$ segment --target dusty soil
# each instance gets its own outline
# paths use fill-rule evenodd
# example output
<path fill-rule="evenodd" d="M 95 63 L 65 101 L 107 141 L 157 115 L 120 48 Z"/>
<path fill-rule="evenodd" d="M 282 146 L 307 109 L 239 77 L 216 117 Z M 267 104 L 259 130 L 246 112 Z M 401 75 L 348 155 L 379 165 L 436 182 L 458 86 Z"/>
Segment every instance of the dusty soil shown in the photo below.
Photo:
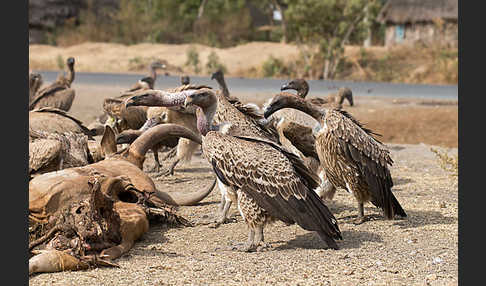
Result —
<path fill-rule="evenodd" d="M 365 213 L 373 219 L 361 225 L 354 225 L 351 221 L 357 214 L 356 202 L 351 195 L 342 190 L 338 191 L 333 201 L 327 204 L 337 218 L 344 239 L 338 242 L 340 251 L 324 249 L 322 243 L 316 234 L 304 230 L 297 225 L 287 226 L 279 222 L 265 228 L 265 240 L 273 247 L 269 251 L 257 253 L 241 253 L 227 250 L 231 243 L 246 241 L 247 228 L 234 205 L 230 210 L 238 222 L 223 225 L 216 229 L 197 223 L 210 219 L 217 209 L 220 197 L 218 187 L 197 206 L 179 207 L 179 214 L 197 224 L 193 227 L 169 228 L 163 225 L 152 225 L 149 231 L 128 254 L 117 260 L 121 268 L 101 268 L 84 271 L 40 274 L 29 278 L 29 285 L 259 285 L 267 284 L 296 285 L 458 285 L 458 179 L 442 168 L 436 156 L 429 148 L 433 145 L 443 145 L 439 149 L 452 155 L 457 154 L 457 102 L 392 99 L 356 97 L 354 107 L 344 106 L 347 110 L 383 136 L 382 141 L 389 145 L 394 164 L 391 170 L 395 185 L 393 191 L 408 215 L 407 219 L 390 221 L 384 220 L 380 211 L 370 204 L 365 206 Z M 211 183 L 213 176 L 206 160 L 198 153 L 190 164 L 177 166 L 174 176 L 164 177 L 150 171 L 154 164 L 152 154 L 148 153 L 144 168 L 153 178 L 158 188 L 166 191 L 195 190 Z M 70 112 L 88 125 L 100 112 L 103 98 L 115 95 L 125 87 L 84 86 L 73 84 L 77 95 Z M 242 101 L 256 101 L 249 95 L 241 96 Z"/>

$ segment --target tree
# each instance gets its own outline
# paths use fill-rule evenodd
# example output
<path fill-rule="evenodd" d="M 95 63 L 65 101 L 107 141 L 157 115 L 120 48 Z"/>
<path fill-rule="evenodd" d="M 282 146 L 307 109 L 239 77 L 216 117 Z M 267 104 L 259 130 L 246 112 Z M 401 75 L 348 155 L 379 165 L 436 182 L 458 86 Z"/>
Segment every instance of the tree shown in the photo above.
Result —
<path fill-rule="evenodd" d="M 307 45 L 314 49 L 324 61 L 322 74 L 322 78 L 327 79 L 334 78 L 338 67 L 344 56 L 344 45 L 348 43 L 350 36 L 354 33 L 361 33 L 366 36 L 366 26 L 363 21 L 367 11 L 373 11 L 377 9 L 369 9 L 368 7 L 378 4 L 373 0 L 293 0 L 288 2 L 288 8 L 285 13 L 289 30 L 289 34 L 292 34 L 296 41 Z"/>

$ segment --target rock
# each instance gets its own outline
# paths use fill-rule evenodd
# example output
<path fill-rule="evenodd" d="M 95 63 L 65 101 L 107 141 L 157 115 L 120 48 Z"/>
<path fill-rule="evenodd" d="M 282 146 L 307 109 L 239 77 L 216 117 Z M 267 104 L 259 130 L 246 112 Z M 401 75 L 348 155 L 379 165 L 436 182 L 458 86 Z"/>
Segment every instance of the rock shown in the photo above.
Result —
<path fill-rule="evenodd" d="M 434 258 L 432 263 L 435 264 L 439 264 L 443 262 L 443 258 L 442 260 L 440 257 L 436 257 Z"/>

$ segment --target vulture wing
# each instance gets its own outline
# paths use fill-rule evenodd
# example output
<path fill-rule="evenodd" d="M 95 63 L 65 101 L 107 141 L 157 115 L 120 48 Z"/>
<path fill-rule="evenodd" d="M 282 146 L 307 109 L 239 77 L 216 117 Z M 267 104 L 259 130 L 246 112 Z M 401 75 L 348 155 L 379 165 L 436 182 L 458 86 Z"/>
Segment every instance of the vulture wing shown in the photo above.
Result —
<path fill-rule="evenodd" d="M 337 247 L 333 239 L 342 239 L 340 231 L 335 218 L 312 189 L 318 185 L 317 181 L 313 179 L 310 171 L 306 168 L 304 163 L 296 156 L 282 149 L 273 142 L 253 137 L 245 137 L 241 136 L 235 137 L 222 134 L 218 132 L 209 132 L 203 142 L 203 150 L 220 180 L 236 189 L 240 189 L 250 196 L 264 209 L 271 215 L 287 223 L 296 223 L 307 230 L 317 231 L 322 238 L 332 247 Z"/>
<path fill-rule="evenodd" d="M 372 195 L 372 203 L 376 206 L 383 208 L 387 217 L 391 218 L 395 213 L 402 216 L 406 216 L 404 211 L 391 191 L 393 184 L 392 178 L 387 165 L 392 165 L 393 161 L 390 156 L 389 151 L 384 145 L 372 136 L 374 134 L 371 130 L 367 129 L 347 112 L 340 110 L 339 111 L 330 109 L 327 113 L 325 118 L 327 127 L 337 140 L 337 147 L 345 160 L 347 165 L 353 165 L 360 173 L 360 174 L 366 182 Z"/>
<path fill-rule="evenodd" d="M 38 139 L 32 142 L 29 142 L 29 174 L 33 173 L 37 171 L 46 166 L 55 160 L 60 154 L 62 146 L 61 142 L 57 140 L 49 139 Z"/>
<path fill-rule="evenodd" d="M 68 88 L 66 85 L 55 82 L 54 83 L 38 91 L 37 93 L 32 100 L 29 105 L 29 110 L 32 110 L 36 104 L 38 102 L 43 98 L 44 98 L 53 94 L 58 91 L 64 90 L 64 89 Z"/>

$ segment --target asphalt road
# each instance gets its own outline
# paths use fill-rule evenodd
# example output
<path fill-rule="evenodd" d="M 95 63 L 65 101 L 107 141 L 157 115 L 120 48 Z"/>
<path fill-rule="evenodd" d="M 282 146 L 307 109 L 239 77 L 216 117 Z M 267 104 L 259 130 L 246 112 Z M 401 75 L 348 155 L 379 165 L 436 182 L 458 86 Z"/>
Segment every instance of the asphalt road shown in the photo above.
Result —
<path fill-rule="evenodd" d="M 454 100 L 458 99 L 458 85 L 434 85 L 367 82 L 335 81 L 313 80 L 309 80 L 310 90 L 310 95 L 324 95 L 336 91 L 339 87 L 346 86 L 350 88 L 355 96 L 376 96 L 414 98 L 443 99 Z M 236 93 L 271 94 L 280 92 L 280 86 L 287 82 L 287 79 L 272 79 L 266 78 L 260 79 L 238 78 L 225 77 L 225 79 L 232 92 Z M 74 83 L 97 85 L 113 85 L 127 88 L 143 76 L 140 74 L 129 74 L 97 73 L 76 72 Z M 181 84 L 179 76 L 172 76 L 158 75 L 156 83 L 156 89 L 161 89 L 172 88 Z M 217 83 L 209 77 L 191 76 L 191 83 L 205 84 L 217 88 Z M 44 82 L 50 82 L 54 81 L 59 72 L 47 71 L 38 71 L 43 76 Z"/>

